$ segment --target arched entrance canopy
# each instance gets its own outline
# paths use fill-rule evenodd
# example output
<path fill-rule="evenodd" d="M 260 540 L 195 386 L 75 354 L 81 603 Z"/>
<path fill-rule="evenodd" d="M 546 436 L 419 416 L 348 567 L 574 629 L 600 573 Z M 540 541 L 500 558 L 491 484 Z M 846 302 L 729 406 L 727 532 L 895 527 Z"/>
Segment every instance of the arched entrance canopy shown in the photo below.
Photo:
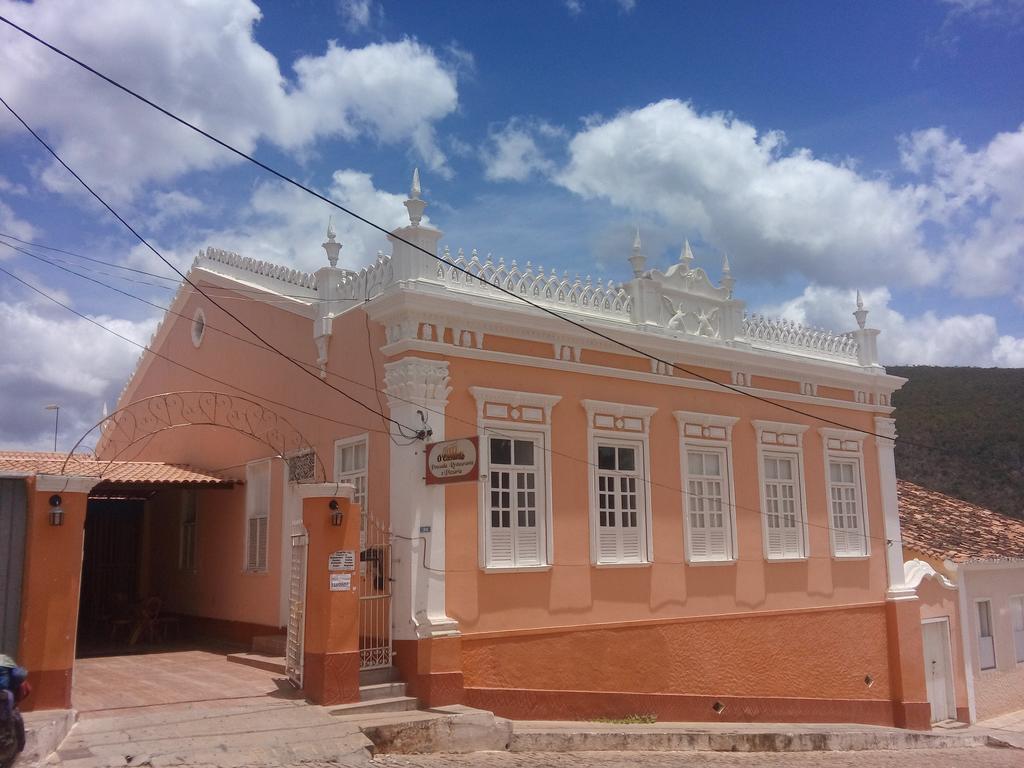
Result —
<path fill-rule="evenodd" d="M 326 473 L 322 462 L 312 446 L 290 422 L 260 403 L 240 396 L 208 391 L 178 391 L 149 396 L 135 401 L 111 413 L 88 430 L 69 451 L 61 468 L 62 475 L 74 461 L 74 454 L 90 434 L 99 428 L 100 438 L 96 448 L 110 457 L 101 470 L 101 476 L 131 447 L 162 432 L 192 426 L 209 426 L 227 429 L 246 436 L 270 448 L 276 456 L 284 459 L 304 455 L 312 455 L 314 465 L 308 477 L 299 478 L 299 482 L 326 482 Z"/>

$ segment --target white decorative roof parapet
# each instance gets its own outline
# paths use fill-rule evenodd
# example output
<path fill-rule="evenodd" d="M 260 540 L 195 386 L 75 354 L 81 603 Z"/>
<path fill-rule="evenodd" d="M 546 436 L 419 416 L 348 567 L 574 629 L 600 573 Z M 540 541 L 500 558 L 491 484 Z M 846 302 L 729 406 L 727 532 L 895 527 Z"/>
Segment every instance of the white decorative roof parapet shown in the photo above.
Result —
<path fill-rule="evenodd" d="M 454 257 L 446 246 L 436 269 L 435 279 L 450 287 L 474 290 L 493 291 L 495 295 L 501 295 L 497 289 L 501 288 L 540 304 L 559 306 L 575 311 L 628 320 L 630 315 L 631 298 L 622 286 L 616 286 L 610 281 L 605 285 L 593 282 L 589 276 L 584 281 L 578 276 L 571 280 L 567 273 L 561 276 L 554 271 L 546 273 L 541 265 L 535 269 L 530 262 L 520 268 L 514 260 L 507 266 L 502 258 L 495 263 L 489 253 L 482 262 L 475 249 L 468 259 L 461 248 Z"/>
<path fill-rule="evenodd" d="M 202 267 L 204 261 L 220 264 L 242 271 L 269 278 L 307 289 L 316 290 L 316 284 L 315 275 L 303 271 L 290 268 L 285 266 L 241 256 L 236 253 L 212 247 L 207 247 L 205 252 L 201 250 L 195 261 L 195 265 Z"/>
<path fill-rule="evenodd" d="M 839 334 L 823 329 L 804 326 L 789 320 L 769 318 L 755 314 L 743 317 L 742 332 L 752 346 L 764 348 L 783 348 L 818 356 L 828 356 L 857 362 L 859 346 L 852 332 Z"/>

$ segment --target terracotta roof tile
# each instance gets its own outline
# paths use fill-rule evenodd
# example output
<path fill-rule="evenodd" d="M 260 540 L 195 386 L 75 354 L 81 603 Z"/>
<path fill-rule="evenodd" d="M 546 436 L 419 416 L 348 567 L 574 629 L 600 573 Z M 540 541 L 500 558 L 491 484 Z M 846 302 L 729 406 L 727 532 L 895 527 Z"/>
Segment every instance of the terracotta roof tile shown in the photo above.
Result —
<path fill-rule="evenodd" d="M 64 474 L 94 477 L 102 477 L 103 482 L 122 484 L 183 484 L 230 485 L 236 481 L 213 472 L 182 465 L 159 462 L 129 461 L 116 461 L 112 463 L 97 459 L 90 454 L 75 454 L 68 463 Z M 0 450 L 0 474 L 60 474 L 67 455 L 62 453 Z"/>
<path fill-rule="evenodd" d="M 1011 558 L 1024 558 L 1024 522 L 900 479 L 898 486 L 900 520 L 904 547 L 938 559 L 957 562 Z"/>

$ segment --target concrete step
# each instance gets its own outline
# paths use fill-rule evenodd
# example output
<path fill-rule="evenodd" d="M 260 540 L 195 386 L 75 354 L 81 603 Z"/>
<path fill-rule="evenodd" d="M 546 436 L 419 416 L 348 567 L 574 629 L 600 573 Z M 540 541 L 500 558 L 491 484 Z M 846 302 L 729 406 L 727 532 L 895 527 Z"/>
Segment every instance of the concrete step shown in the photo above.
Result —
<path fill-rule="evenodd" d="M 360 686 L 360 700 L 364 702 L 379 699 L 404 697 L 406 694 L 406 684 L 401 682 L 385 682 Z"/>
<path fill-rule="evenodd" d="M 359 674 L 360 684 L 362 686 L 391 682 L 400 682 L 400 677 L 396 667 L 391 666 L 381 668 L 365 670 L 361 670 Z"/>
<path fill-rule="evenodd" d="M 828 725 L 755 724 L 735 723 L 722 724 L 674 723 L 640 725 L 570 722 L 547 723 L 514 721 L 509 750 L 515 752 L 637 751 L 674 751 L 783 752 L 968 748 L 988 745 L 989 739 L 979 734 L 929 733 L 890 728 L 844 724 Z"/>
<path fill-rule="evenodd" d="M 286 656 L 287 636 L 284 634 L 277 634 L 273 635 L 253 636 L 251 651 L 253 653 L 265 656 Z"/>
<path fill-rule="evenodd" d="M 417 710 L 418 701 L 415 697 L 398 696 L 333 706 L 329 708 L 330 714 L 337 717 L 378 712 L 392 712 Z"/>
<path fill-rule="evenodd" d="M 286 660 L 284 656 L 273 656 L 252 652 L 250 653 L 236 653 L 228 654 L 226 658 L 231 662 L 266 670 L 284 675 L 286 668 Z"/>

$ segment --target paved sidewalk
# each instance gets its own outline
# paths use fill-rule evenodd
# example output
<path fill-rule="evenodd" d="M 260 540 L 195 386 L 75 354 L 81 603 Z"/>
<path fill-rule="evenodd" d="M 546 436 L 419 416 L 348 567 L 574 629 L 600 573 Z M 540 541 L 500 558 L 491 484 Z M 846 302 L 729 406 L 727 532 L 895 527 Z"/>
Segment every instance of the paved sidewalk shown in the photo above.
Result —
<path fill-rule="evenodd" d="M 1024 710 L 1003 714 L 985 721 L 978 722 L 973 728 L 987 733 L 993 737 L 1004 741 L 1020 749 L 1024 749 Z M 1024 764 L 1024 758 L 1021 763 Z"/>

